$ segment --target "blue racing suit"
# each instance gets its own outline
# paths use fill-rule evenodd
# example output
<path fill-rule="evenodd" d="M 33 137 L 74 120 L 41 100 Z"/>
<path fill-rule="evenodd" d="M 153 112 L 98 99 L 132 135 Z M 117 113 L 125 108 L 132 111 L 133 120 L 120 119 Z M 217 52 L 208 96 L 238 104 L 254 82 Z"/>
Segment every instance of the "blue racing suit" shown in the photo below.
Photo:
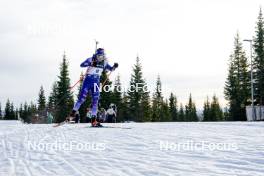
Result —
<path fill-rule="evenodd" d="M 96 116 L 97 115 L 98 103 L 100 95 L 99 86 L 100 88 L 100 77 L 103 71 L 106 70 L 113 71 L 114 69 L 114 67 L 109 65 L 106 59 L 102 61 L 98 62 L 96 59 L 95 54 L 94 56 L 85 60 L 80 66 L 83 67 L 88 67 L 87 70 L 85 77 L 83 81 L 82 87 L 79 95 L 78 100 L 75 104 L 73 110 L 77 111 L 85 100 L 88 93 L 90 93 L 92 98 L 92 116 Z"/>

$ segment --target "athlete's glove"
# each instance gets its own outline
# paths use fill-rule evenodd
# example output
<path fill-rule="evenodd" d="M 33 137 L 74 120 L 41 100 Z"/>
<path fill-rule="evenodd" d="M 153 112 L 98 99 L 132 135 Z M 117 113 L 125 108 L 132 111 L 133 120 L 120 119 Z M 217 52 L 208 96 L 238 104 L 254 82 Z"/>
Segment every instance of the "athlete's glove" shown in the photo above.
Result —
<path fill-rule="evenodd" d="M 118 63 L 114 63 L 113 67 L 114 69 L 118 68 Z"/>
<path fill-rule="evenodd" d="M 84 75 L 81 75 L 80 77 L 80 81 L 83 81 L 84 79 Z"/>
<path fill-rule="evenodd" d="M 96 61 L 92 61 L 91 65 L 94 67 L 98 66 L 97 65 L 97 62 Z"/>

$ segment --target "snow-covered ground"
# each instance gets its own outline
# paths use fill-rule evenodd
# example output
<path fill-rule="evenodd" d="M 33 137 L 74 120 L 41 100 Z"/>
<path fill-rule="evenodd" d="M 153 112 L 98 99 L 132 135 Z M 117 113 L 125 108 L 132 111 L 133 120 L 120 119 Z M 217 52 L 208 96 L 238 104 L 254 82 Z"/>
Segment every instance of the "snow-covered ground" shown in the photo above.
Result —
<path fill-rule="evenodd" d="M 50 176 L 54 175 L 58 176 L 63 175 L 100 175 L 104 176 L 111 175 L 133 176 L 140 175 L 181 175 L 186 176 L 193 175 L 232 176 L 230 175 L 249 176 L 264 176 L 264 122 L 255 123 L 243 122 L 197 123 L 138 123 L 116 124 L 104 124 L 110 126 L 118 126 L 131 127 L 131 129 L 114 128 L 87 128 L 88 124 L 80 124 L 66 125 L 55 128 L 50 125 L 28 125 L 13 121 L 0 121 L 0 175 L 38 175 L 42 176 L 46 175 Z"/>

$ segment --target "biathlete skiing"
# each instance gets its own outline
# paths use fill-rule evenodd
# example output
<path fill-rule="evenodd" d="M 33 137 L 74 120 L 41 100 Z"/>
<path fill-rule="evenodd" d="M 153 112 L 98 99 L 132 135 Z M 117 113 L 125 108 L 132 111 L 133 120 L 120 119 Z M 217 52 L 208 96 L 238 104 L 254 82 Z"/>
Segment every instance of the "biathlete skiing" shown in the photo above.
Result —
<path fill-rule="evenodd" d="M 92 106 L 91 117 L 91 126 L 94 127 L 101 127 L 102 125 L 96 120 L 97 118 L 97 114 L 98 104 L 100 96 L 100 78 L 103 71 L 113 71 L 118 67 L 118 63 L 114 63 L 113 67 L 109 65 L 103 48 L 98 48 L 93 56 L 87 59 L 82 63 L 81 63 L 80 67 L 88 67 L 85 76 L 84 74 L 84 78 L 80 94 L 77 101 L 74 106 L 69 118 L 65 120 L 70 120 L 75 118 L 76 113 L 79 109 L 86 99 L 88 93 L 92 94 L 91 95 L 92 101 L 91 108 Z"/>

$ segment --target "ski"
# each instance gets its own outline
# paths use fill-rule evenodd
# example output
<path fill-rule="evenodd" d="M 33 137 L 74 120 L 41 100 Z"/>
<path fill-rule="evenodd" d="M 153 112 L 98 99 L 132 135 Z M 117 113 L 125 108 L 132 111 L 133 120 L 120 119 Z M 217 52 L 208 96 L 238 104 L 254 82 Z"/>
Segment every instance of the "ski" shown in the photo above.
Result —
<path fill-rule="evenodd" d="M 96 127 L 90 126 L 88 127 L 84 127 L 87 128 L 112 128 L 125 129 L 133 129 L 130 127 L 125 127 L 111 126 L 104 126 Z"/>
<path fill-rule="evenodd" d="M 58 123 L 52 126 L 54 127 L 58 127 L 63 125 L 67 123 L 68 121 L 65 120 L 65 121 Z"/>
<path fill-rule="evenodd" d="M 61 126 L 65 124 L 75 123 L 75 121 L 72 121 L 76 118 L 67 117 L 66 120 L 63 121 L 54 125 L 53 127 L 57 127 Z"/>

